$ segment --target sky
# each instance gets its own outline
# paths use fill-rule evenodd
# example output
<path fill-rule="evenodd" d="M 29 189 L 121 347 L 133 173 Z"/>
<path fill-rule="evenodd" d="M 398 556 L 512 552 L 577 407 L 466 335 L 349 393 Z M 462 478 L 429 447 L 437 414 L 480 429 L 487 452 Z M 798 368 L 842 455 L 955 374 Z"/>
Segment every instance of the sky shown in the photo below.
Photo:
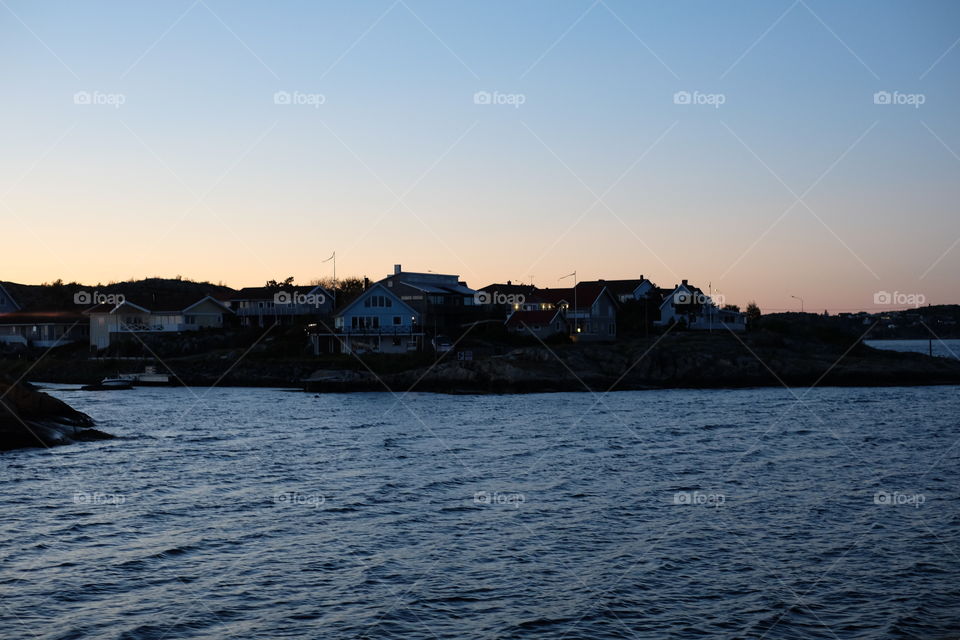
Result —
<path fill-rule="evenodd" d="M 579 280 L 647 277 L 665 288 L 685 279 L 738 305 L 754 299 L 765 310 L 850 311 L 960 302 L 960 179 L 960 6 L 957 2 L 746 0 L 735 3 L 613 0 L 461 0 L 76 2 L 0 0 L 0 223 L 0 279 L 33 284 L 61 279 L 91 284 L 152 276 L 185 277 L 242 287 L 292 276 L 299 282 L 331 277 L 335 250 L 337 275 L 382 278 L 400 263 L 406 270 L 457 273 L 474 288 L 510 279 L 552 288 L 571 284 L 559 278 L 575 271 Z"/>

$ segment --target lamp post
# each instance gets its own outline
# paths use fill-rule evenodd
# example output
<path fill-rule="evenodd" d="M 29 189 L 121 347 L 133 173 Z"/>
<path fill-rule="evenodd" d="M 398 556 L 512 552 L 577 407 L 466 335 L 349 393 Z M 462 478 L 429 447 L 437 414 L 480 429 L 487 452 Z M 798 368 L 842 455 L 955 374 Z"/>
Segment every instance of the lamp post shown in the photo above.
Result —
<path fill-rule="evenodd" d="M 789 297 L 799 300 L 801 303 L 801 313 L 804 313 L 804 302 L 803 298 L 796 296 L 792 295 Z"/>

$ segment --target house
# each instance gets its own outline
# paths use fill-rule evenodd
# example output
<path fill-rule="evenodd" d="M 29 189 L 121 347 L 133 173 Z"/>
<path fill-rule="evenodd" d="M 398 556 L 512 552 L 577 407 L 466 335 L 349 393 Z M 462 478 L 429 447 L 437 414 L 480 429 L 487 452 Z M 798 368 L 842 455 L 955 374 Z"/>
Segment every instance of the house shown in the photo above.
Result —
<path fill-rule="evenodd" d="M 425 330 L 432 335 L 449 334 L 459 334 L 462 326 L 478 319 L 480 310 L 476 304 L 477 292 L 466 285 L 458 275 L 412 272 L 404 272 L 398 263 L 394 268 L 394 273 L 377 282 L 383 285 L 420 314 L 420 319 Z"/>
<path fill-rule="evenodd" d="M 121 337 L 136 334 L 178 333 L 209 328 L 223 328 L 227 317 L 234 313 L 221 301 L 209 295 L 197 300 L 175 295 L 143 294 L 132 300 L 121 297 L 114 303 L 99 304 L 84 311 L 90 320 L 89 339 L 91 347 L 98 350 L 107 348 Z"/>
<path fill-rule="evenodd" d="M 467 286 L 458 275 L 414 272 L 405 272 L 398 263 L 392 274 L 369 286 L 355 299 L 335 314 L 332 332 L 319 325 L 309 329 L 316 353 L 337 350 L 343 352 L 368 351 L 388 353 L 398 353 L 421 350 L 426 346 L 425 337 L 458 336 L 465 325 L 482 318 L 483 307 L 476 304 L 477 292 Z"/>
<path fill-rule="evenodd" d="M 37 348 L 50 348 L 78 342 L 87 342 L 89 334 L 89 321 L 81 312 L 59 311 L 16 311 L 16 312 L 0 314 L 0 344 L 16 344 Z"/>
<path fill-rule="evenodd" d="M 578 283 L 575 287 L 558 289 L 537 289 L 536 298 L 542 304 L 547 304 L 554 309 L 564 309 L 570 336 L 577 341 L 615 340 L 617 333 L 616 317 L 617 313 L 617 301 L 605 285 L 592 283 Z"/>
<path fill-rule="evenodd" d="M 229 300 L 229 306 L 239 319 L 241 326 L 248 327 L 264 327 L 276 324 L 289 325 L 298 322 L 305 322 L 313 318 L 330 316 L 333 310 L 334 298 L 333 294 L 321 285 L 314 286 L 295 286 L 279 288 L 271 287 L 251 287 L 243 288 Z"/>
<path fill-rule="evenodd" d="M 594 281 L 584 281 L 579 284 L 589 285 L 595 285 L 606 286 L 615 299 L 620 303 L 624 303 L 646 299 L 649 295 L 657 289 L 656 285 L 642 275 L 637 279 L 607 280 L 602 279 Z"/>
<path fill-rule="evenodd" d="M 738 311 L 722 309 L 716 304 L 711 296 L 705 293 L 699 288 L 689 284 L 685 279 L 664 297 L 660 306 L 660 319 L 654 322 L 655 325 L 666 327 L 677 324 L 691 330 L 717 330 L 727 329 L 735 331 L 746 331 L 746 315 Z"/>
<path fill-rule="evenodd" d="M 421 350 L 424 345 L 424 333 L 421 321 L 422 313 L 398 295 L 399 286 L 392 289 L 379 281 L 371 286 L 337 313 L 334 319 L 333 333 L 321 330 L 310 332 L 315 354 L 338 350 L 344 353 L 359 352 L 401 353 Z"/>
<path fill-rule="evenodd" d="M 507 320 L 505 325 L 508 331 L 515 334 L 528 335 L 532 334 L 541 339 L 545 339 L 558 334 L 564 335 L 568 334 L 568 328 L 565 310 L 560 308 L 543 310 L 518 310 L 513 312 Z"/>
<path fill-rule="evenodd" d="M 517 311 L 536 311 L 553 309 L 551 304 L 538 298 L 536 286 L 531 285 L 515 284 L 508 280 L 506 283 L 494 283 L 477 290 L 476 303 L 486 318 L 491 319 L 507 319 Z"/>

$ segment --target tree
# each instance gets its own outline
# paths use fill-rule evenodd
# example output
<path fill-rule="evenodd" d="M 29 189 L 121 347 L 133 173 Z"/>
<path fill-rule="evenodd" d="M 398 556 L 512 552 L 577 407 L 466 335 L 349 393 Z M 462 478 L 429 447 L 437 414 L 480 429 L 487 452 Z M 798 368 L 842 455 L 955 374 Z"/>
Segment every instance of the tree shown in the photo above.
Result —
<path fill-rule="evenodd" d="M 350 302 L 362 293 L 365 289 L 365 280 L 357 277 L 350 277 L 338 280 L 337 285 L 335 289 L 336 293 L 336 300 L 339 308 Z"/>
<path fill-rule="evenodd" d="M 740 312 L 740 308 L 738 305 L 732 304 L 726 304 L 721 308 L 724 310 L 736 312 Z"/>
<path fill-rule="evenodd" d="M 748 324 L 752 325 L 756 324 L 759 320 L 762 314 L 760 309 L 754 300 L 748 303 L 746 309 L 746 313 L 748 321 Z"/>
<path fill-rule="evenodd" d="M 270 280 L 265 283 L 265 287 L 269 289 L 281 289 L 285 287 L 289 287 L 293 285 L 294 279 L 295 277 L 291 276 L 282 281 Z"/>

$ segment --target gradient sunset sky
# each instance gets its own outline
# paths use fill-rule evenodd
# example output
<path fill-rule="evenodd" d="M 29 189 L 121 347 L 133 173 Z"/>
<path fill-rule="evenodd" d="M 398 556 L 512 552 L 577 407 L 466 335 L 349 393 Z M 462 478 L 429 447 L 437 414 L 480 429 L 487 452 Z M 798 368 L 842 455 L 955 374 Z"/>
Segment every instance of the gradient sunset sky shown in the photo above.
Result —
<path fill-rule="evenodd" d="M 1 0 L 0 9 L 0 77 L 4 87 L 0 152 L 1 280 L 34 283 L 61 279 L 89 284 L 158 275 L 250 286 L 291 275 L 300 283 L 333 274 L 325 259 L 337 251 L 337 275 L 382 278 L 399 262 L 408 270 L 458 273 L 474 287 L 508 279 L 562 287 L 557 278 L 576 270 L 580 279 L 647 277 L 666 287 L 686 278 L 739 304 L 755 299 L 765 311 L 799 308 L 798 295 L 808 311 L 874 310 L 877 291 L 922 294 L 928 303 L 960 303 L 960 108 L 960 5 L 956 2 L 827 2 L 822 0 L 717 2 L 372 0 L 361 2 L 228 2 L 221 0 L 150 2 L 61 2 Z"/>

